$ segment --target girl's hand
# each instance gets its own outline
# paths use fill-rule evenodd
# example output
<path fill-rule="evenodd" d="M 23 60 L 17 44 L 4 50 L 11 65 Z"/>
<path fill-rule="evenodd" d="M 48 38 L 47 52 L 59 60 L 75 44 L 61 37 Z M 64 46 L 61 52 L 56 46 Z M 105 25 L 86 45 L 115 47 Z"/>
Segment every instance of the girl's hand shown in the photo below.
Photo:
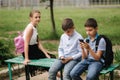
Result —
<path fill-rule="evenodd" d="M 46 54 L 47 59 L 48 58 L 51 58 L 50 55 Z"/>
<path fill-rule="evenodd" d="M 25 65 L 26 65 L 31 61 L 29 59 L 25 59 L 23 63 Z"/>

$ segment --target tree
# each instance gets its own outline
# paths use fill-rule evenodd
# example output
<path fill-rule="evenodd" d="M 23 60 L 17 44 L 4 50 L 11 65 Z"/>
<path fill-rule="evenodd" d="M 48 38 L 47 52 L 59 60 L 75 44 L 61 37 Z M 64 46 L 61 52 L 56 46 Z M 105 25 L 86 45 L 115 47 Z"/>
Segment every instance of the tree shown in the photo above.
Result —
<path fill-rule="evenodd" d="M 53 29 L 53 33 L 56 34 L 56 30 L 54 18 L 53 8 L 53 4 L 54 0 L 50 0 L 50 6 L 51 18 Z"/>
<path fill-rule="evenodd" d="M 54 15 L 54 11 L 53 7 L 54 3 L 53 5 L 54 0 L 49 0 L 50 1 L 50 5 L 47 5 L 47 7 L 50 7 L 50 11 L 51 19 L 53 29 L 52 33 L 53 31 L 53 36 L 54 34 L 56 38 L 57 37 L 55 24 Z M 41 0 L 41 2 L 43 2 L 48 1 L 48 0 Z"/>

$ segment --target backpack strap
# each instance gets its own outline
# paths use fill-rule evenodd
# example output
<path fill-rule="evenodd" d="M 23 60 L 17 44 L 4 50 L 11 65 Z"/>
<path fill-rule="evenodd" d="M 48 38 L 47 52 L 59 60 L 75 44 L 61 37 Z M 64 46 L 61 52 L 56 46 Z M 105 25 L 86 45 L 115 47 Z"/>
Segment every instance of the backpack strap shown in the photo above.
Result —
<path fill-rule="evenodd" d="M 101 35 L 99 35 L 96 40 L 95 49 L 96 53 L 97 52 L 98 46 L 101 38 L 103 38 L 103 36 Z M 103 55 L 102 54 L 102 58 L 105 59 Z M 100 60 L 100 61 L 102 64 L 104 63 Z"/>
<path fill-rule="evenodd" d="M 96 40 L 95 49 L 97 53 L 97 51 L 100 40 L 102 37 L 103 36 L 99 35 Z"/>

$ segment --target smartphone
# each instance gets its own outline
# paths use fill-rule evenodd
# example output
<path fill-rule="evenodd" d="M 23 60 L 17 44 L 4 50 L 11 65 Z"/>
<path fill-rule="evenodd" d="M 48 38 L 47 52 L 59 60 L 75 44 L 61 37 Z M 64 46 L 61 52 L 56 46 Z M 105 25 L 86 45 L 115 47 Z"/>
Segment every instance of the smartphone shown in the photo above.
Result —
<path fill-rule="evenodd" d="M 66 58 L 59 58 L 60 60 L 64 60 Z"/>
<path fill-rule="evenodd" d="M 89 39 L 86 39 L 86 42 L 89 43 Z"/>
<path fill-rule="evenodd" d="M 61 58 L 60 60 L 65 60 L 65 58 Z"/>
<path fill-rule="evenodd" d="M 79 39 L 80 42 L 84 43 L 84 40 L 83 39 Z"/>
<path fill-rule="evenodd" d="M 66 59 L 64 58 L 60 59 L 62 60 Z"/>

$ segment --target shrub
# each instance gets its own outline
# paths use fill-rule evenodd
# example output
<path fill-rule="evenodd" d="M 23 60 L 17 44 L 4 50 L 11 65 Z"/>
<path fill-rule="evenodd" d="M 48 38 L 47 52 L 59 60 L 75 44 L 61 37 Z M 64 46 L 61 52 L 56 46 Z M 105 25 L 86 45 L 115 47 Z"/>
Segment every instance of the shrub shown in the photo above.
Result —
<path fill-rule="evenodd" d="M 14 57 L 15 56 L 11 53 L 10 49 L 10 45 L 5 43 L 9 43 L 9 42 L 1 40 L 0 41 L 0 65 L 3 65 L 4 64 L 4 60 Z"/>
<path fill-rule="evenodd" d="M 120 63 L 120 50 L 118 48 L 115 52 L 114 57 L 116 63 Z"/>

